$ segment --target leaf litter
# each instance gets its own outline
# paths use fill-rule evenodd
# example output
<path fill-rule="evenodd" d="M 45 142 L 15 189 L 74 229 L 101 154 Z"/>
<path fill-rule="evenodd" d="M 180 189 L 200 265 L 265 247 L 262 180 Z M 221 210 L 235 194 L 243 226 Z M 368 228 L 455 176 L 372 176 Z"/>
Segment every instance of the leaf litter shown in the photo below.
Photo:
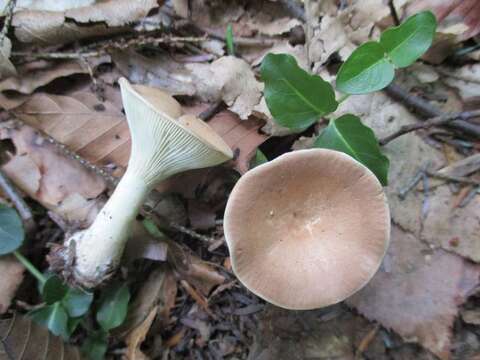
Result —
<path fill-rule="evenodd" d="M 19 77 L 5 77 L 0 83 L 0 106 L 27 125 L 2 124 L 1 139 L 12 141 L 16 150 L 2 169 L 26 195 L 68 222 L 88 226 L 103 203 L 108 183 L 97 173 L 89 171 L 41 136 L 46 134 L 107 173 L 120 176 L 129 157 L 129 135 L 115 83 L 121 73 L 134 82 L 160 87 L 177 96 L 187 112 L 198 114 L 214 102 L 223 101 L 229 111 L 221 111 L 207 121 L 237 153 L 235 159 L 223 168 L 181 174 L 158 188 L 177 195 L 156 200 L 166 215 L 164 222 L 181 224 L 181 232 L 165 227 L 165 238 L 158 239 L 141 232 L 142 241 L 125 266 L 126 275 L 134 282 L 134 296 L 125 325 L 115 336 L 127 339 L 126 353 L 141 358 L 208 355 L 217 358 L 237 357 L 290 359 L 310 357 L 331 358 L 428 358 L 433 355 L 410 344 L 416 342 L 443 359 L 448 359 L 463 333 L 474 334 L 454 327 L 459 311 L 478 286 L 480 253 L 478 244 L 480 204 L 477 196 L 460 206 L 472 188 L 437 179 L 423 180 L 405 193 L 405 188 L 422 168 L 477 179 L 478 169 L 467 172 L 452 171 L 478 148 L 478 143 L 452 133 L 407 135 L 388 144 L 385 150 L 392 164 L 388 194 L 394 226 L 392 244 L 381 270 L 369 285 L 347 302 L 362 315 L 357 315 L 343 305 L 324 310 L 301 313 L 283 312 L 267 306 L 234 281 L 223 241 L 222 212 L 228 192 L 237 177 L 250 169 L 250 160 L 259 147 L 270 149 L 292 131 L 277 125 L 266 106 L 257 67 L 268 52 L 292 54 L 303 69 L 312 69 L 327 79 L 332 78 L 339 60 L 345 60 L 359 43 L 378 38 L 381 31 L 393 23 L 387 3 L 379 0 L 353 1 L 342 8 L 329 1 L 313 5 L 312 34 L 309 45 L 291 43 L 291 35 L 302 23 L 279 2 L 268 1 L 252 5 L 236 2 L 216 3 L 173 1 L 173 9 L 158 2 L 84 2 L 82 7 L 41 8 L 46 4 L 20 9 L 14 13 L 11 38 L 15 48 L 22 42 L 60 53 L 83 51 L 79 43 L 124 32 L 135 38 L 135 31 L 163 24 L 179 23 L 172 31 L 178 36 L 212 37 L 201 42 L 131 46 L 127 50 L 113 51 L 105 58 L 55 60 L 51 58 L 20 62 L 29 58 L 3 56 L 16 67 Z M 429 95 L 434 103 L 456 111 L 476 103 L 477 65 L 468 63 L 462 66 L 417 69 L 406 76 L 409 90 Z M 426 57 L 440 62 L 479 30 L 472 15 L 477 8 L 471 1 L 444 7 L 445 1 L 393 1 L 400 18 L 416 7 L 432 8 L 443 21 L 440 29 L 452 45 L 439 52 L 431 51 Z M 354 112 L 382 138 L 403 125 L 417 122 L 419 117 L 409 112 L 403 105 L 381 93 L 351 97 L 340 104 L 335 116 Z M 224 30 L 230 22 L 233 26 L 237 57 L 223 55 Z M 15 272 L 0 303 L 6 311 L 22 278 Z M 314 140 L 309 132 L 296 135 L 295 148 L 311 147 Z M 475 326 L 475 313 L 462 311 L 462 320 Z M 455 94 L 444 104 L 434 94 Z M 439 144 L 429 141 L 442 138 L 451 142 Z M 446 157 L 446 148 L 453 154 L 454 162 Z M 173 10 L 182 20 L 171 16 Z"/>

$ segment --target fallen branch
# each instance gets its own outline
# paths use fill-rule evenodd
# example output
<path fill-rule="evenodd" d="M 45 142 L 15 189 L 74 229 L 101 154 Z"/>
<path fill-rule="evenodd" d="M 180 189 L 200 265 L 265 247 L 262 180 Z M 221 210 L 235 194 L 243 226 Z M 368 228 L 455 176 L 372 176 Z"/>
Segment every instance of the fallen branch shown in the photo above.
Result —
<path fill-rule="evenodd" d="M 427 101 L 410 93 L 401 87 L 395 84 L 390 84 L 385 90 L 386 93 L 394 99 L 402 102 L 408 107 L 413 108 L 414 111 L 427 118 L 432 118 L 446 115 L 441 110 L 432 105 Z M 480 138 L 480 126 L 461 119 L 454 119 L 445 124 L 448 126 L 456 129 L 475 137 Z"/>
<path fill-rule="evenodd" d="M 393 140 L 405 134 L 422 129 L 428 129 L 432 127 L 446 125 L 452 122 L 460 119 L 464 121 L 472 118 L 480 116 L 480 110 L 473 111 L 469 111 L 456 113 L 448 113 L 437 116 L 430 119 L 422 123 L 418 123 L 406 125 L 403 126 L 398 130 L 390 135 L 387 136 L 379 141 L 380 145 L 384 146 Z"/>
<path fill-rule="evenodd" d="M 480 181 L 465 177 L 456 176 L 448 175 L 437 172 L 429 171 L 427 170 L 426 172 L 429 176 L 448 181 L 455 182 L 463 183 L 473 185 L 479 186 L 480 185 Z"/>

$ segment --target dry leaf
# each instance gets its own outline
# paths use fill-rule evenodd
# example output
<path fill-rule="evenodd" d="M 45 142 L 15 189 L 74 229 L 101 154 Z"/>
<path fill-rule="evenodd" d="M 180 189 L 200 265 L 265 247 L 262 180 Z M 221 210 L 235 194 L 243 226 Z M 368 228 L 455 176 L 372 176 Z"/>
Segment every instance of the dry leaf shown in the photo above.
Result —
<path fill-rule="evenodd" d="M 18 0 L 14 9 L 15 12 L 23 10 L 32 10 L 55 11 L 63 11 L 74 8 L 93 5 L 95 2 L 95 0 L 64 0 L 60 1 L 56 0 Z M 4 9 L 8 2 L 8 0 L 0 0 L 0 8 Z"/>
<path fill-rule="evenodd" d="M 94 36 L 103 36 L 124 31 L 122 27 L 132 22 L 137 21 L 143 18 L 154 8 L 158 6 L 157 1 L 153 0 L 129 1 L 131 0 L 109 0 L 111 1 L 97 3 L 91 6 L 75 8 L 64 11 L 52 12 L 27 10 L 18 12 L 13 16 L 12 25 L 14 27 L 15 35 L 20 41 L 27 43 L 34 43 L 58 45 L 59 44 Z"/>
<path fill-rule="evenodd" d="M 81 360 L 80 352 L 78 348 L 63 343 L 62 339 L 50 333 L 48 329 L 33 322 L 28 317 L 18 314 L 14 314 L 13 318 L 0 320 L 0 339 L 2 339 L 0 346 L 0 357 L 3 359 L 33 359 L 37 360 L 58 359 Z"/>
<path fill-rule="evenodd" d="M 476 63 L 477 64 L 471 64 L 455 69 L 455 71 L 447 70 L 443 71 L 444 76 L 443 79 L 447 84 L 457 89 L 458 89 L 461 99 L 468 102 L 468 99 L 478 97 L 480 93 L 480 64 Z"/>
<path fill-rule="evenodd" d="M 17 72 L 14 66 L 10 60 L 11 49 L 12 45 L 10 40 L 8 37 L 4 36 L 1 43 L 0 48 L 0 79 L 6 78 L 10 76 L 15 76 Z"/>
<path fill-rule="evenodd" d="M 166 55 L 159 55 L 152 58 L 141 55 L 134 51 L 119 51 L 112 54 L 112 59 L 119 69 L 121 73 L 133 82 L 151 86 L 158 87 L 163 89 L 172 95 L 187 95 L 191 96 L 195 94 L 195 87 L 192 81 L 192 76 L 190 72 L 182 66 L 170 56 Z"/>
<path fill-rule="evenodd" d="M 157 313 L 158 306 L 155 306 L 150 312 L 141 324 L 130 332 L 127 336 L 125 340 L 127 347 L 127 354 L 126 356 L 128 360 L 147 360 L 149 359 L 140 349 L 141 344 L 145 339 L 149 331 L 153 321 Z"/>
<path fill-rule="evenodd" d="M 191 70 L 197 92 L 196 94 L 204 100 L 213 102 L 221 99 L 228 105 L 230 110 L 238 114 L 241 119 L 247 119 L 254 107 L 260 101 L 263 85 L 255 79 L 255 76 L 249 64 L 243 60 L 232 56 L 227 56 L 219 59 L 210 64 L 188 64 L 187 68 Z"/>
<path fill-rule="evenodd" d="M 450 348 L 453 322 L 457 314 L 458 306 L 462 304 L 479 283 L 480 266 L 469 264 L 460 257 L 441 250 L 432 252 L 413 236 L 404 232 L 395 225 L 392 230 L 392 237 L 390 247 L 381 269 L 367 286 L 347 301 L 351 305 L 356 308 L 369 319 L 378 321 L 384 326 L 397 332 L 407 340 L 419 342 L 442 359 L 448 359 L 450 355 Z"/>
<path fill-rule="evenodd" d="M 0 129 L 0 138 L 5 139 L 11 139 L 16 149 L 16 153 L 9 162 L 4 165 L 3 169 L 9 178 L 23 191 L 49 209 L 60 215 L 70 222 L 88 223 L 94 218 L 102 204 L 96 199 L 105 189 L 105 183 L 102 179 L 86 170 L 79 162 L 65 157 L 51 144 L 47 142 L 28 126 L 24 126 L 19 129 L 9 129 L 5 127 Z"/>
<path fill-rule="evenodd" d="M 248 24 L 251 28 L 257 31 L 262 34 L 270 36 L 280 35 L 288 32 L 296 26 L 302 25 L 298 19 L 286 17 L 277 18 L 273 21 L 268 22 L 263 18 L 256 18 L 252 21 L 249 21 Z"/>
<path fill-rule="evenodd" d="M 12 256 L 2 256 L 0 259 L 0 272 L 1 276 L 0 287 L 0 314 L 5 313 L 9 307 L 18 287 L 19 287 L 23 279 L 24 267 Z"/>

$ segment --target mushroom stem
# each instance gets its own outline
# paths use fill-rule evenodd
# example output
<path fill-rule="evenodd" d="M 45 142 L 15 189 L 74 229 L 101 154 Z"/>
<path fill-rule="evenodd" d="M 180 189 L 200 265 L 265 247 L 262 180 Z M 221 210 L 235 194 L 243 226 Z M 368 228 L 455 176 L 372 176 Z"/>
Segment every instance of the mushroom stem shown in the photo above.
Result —
<path fill-rule="evenodd" d="M 75 271 L 75 276 L 84 286 L 94 286 L 105 279 L 115 270 L 119 263 L 127 240 L 130 234 L 131 224 L 135 219 L 151 188 L 146 185 L 144 181 L 131 171 L 127 170 L 114 192 L 96 218 L 91 227 L 86 230 L 76 233 L 69 241 L 75 241 L 75 254 L 76 258 Z"/>

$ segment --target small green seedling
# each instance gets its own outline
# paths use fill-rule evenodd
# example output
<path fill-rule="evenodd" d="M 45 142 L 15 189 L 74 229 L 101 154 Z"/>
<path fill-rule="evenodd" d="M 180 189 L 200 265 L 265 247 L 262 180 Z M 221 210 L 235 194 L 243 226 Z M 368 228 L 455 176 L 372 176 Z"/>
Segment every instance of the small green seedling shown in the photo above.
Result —
<path fill-rule="evenodd" d="M 286 54 L 268 54 L 264 59 L 261 66 L 261 77 L 265 84 L 264 94 L 268 108 L 277 123 L 296 131 L 302 131 L 317 122 L 319 118 L 335 111 L 340 103 L 351 95 L 369 93 L 383 89 L 392 82 L 396 68 L 402 68 L 410 65 L 420 58 L 432 44 L 436 29 L 436 18 L 430 11 L 424 11 L 408 18 L 403 24 L 386 30 L 382 33 L 379 41 L 370 41 L 357 48 L 340 68 L 336 80 L 336 89 L 345 94 L 336 100 L 333 86 L 317 75 L 310 74 L 298 66 L 294 57 Z M 314 142 L 315 147 L 332 149 L 346 153 L 370 169 L 384 186 L 388 184 L 389 159 L 383 155 L 373 131 L 362 123 L 356 115 L 348 114 L 332 120 Z"/>
<path fill-rule="evenodd" d="M 53 274 L 43 274 L 24 256 L 18 250 L 23 244 L 25 235 L 21 219 L 15 210 L 0 203 L 0 255 L 13 254 L 38 281 L 38 286 L 44 305 L 28 313 L 32 320 L 46 327 L 54 334 L 63 337 L 66 341 L 73 334 L 79 325 L 83 326 L 87 332 L 87 339 L 83 349 L 88 358 L 96 360 L 103 360 L 108 344 L 108 334 L 110 330 L 122 324 L 126 318 L 130 294 L 127 284 L 118 284 L 110 286 L 101 295 L 97 308 L 96 318 L 101 330 L 91 329 L 84 320 L 88 314 L 94 297 L 93 293 L 67 286 L 59 277 Z"/>

